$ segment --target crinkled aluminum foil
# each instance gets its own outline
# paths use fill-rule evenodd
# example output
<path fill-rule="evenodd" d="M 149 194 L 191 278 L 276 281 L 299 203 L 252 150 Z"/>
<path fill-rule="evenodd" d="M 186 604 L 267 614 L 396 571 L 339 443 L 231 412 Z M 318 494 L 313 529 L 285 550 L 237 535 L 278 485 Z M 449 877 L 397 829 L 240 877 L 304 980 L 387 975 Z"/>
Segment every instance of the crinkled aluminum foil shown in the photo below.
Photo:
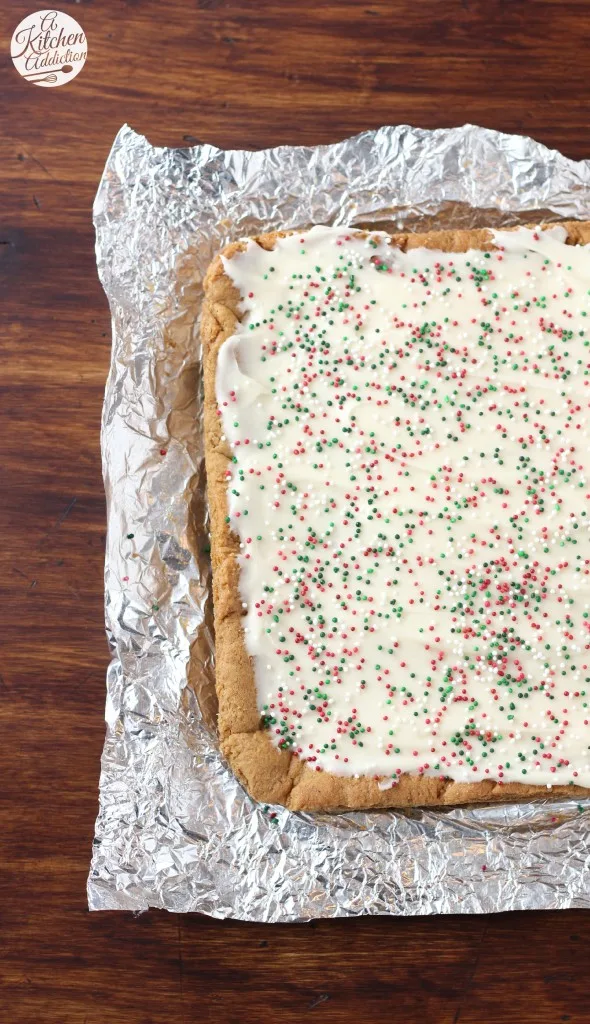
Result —
<path fill-rule="evenodd" d="M 204 271 L 215 252 L 233 238 L 269 229 L 324 223 L 407 227 L 502 226 L 522 220 L 590 217 L 590 162 L 575 163 L 533 141 L 469 126 L 437 132 L 390 126 L 333 145 L 312 148 L 282 147 L 261 152 L 224 151 L 205 145 L 187 149 L 158 149 L 125 126 L 115 139 L 96 198 L 97 264 L 112 312 L 114 350 L 105 395 L 102 441 L 108 516 L 106 568 L 106 621 L 113 657 L 107 676 L 107 731 L 100 784 L 100 808 L 88 887 L 90 909 L 143 909 L 150 907 L 269 922 L 349 915 L 394 913 L 408 915 L 590 906 L 590 801 L 498 806 L 492 808 L 310 815 L 257 805 L 244 792 L 222 759 L 216 741 L 206 510 L 200 421 L 198 317 Z"/>

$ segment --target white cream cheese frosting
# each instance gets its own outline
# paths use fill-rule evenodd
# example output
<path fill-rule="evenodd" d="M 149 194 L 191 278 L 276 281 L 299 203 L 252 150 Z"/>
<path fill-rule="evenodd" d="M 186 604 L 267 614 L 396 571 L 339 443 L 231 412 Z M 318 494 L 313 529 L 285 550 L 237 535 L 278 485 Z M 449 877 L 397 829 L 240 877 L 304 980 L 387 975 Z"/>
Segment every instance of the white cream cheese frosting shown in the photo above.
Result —
<path fill-rule="evenodd" d="M 321 771 L 395 779 L 404 772 L 432 774 L 458 780 L 590 785 L 589 399 L 590 253 L 582 246 L 566 246 L 564 228 L 493 233 L 497 250 L 448 253 L 424 249 L 400 252 L 380 233 L 361 239 L 348 229 L 318 227 L 279 240 L 271 252 L 251 243 L 223 265 L 240 292 L 242 320 L 218 354 L 216 389 L 223 430 L 233 453 L 227 476 L 228 521 L 240 540 L 240 580 L 246 647 L 254 662 L 259 707 L 274 741 Z"/>

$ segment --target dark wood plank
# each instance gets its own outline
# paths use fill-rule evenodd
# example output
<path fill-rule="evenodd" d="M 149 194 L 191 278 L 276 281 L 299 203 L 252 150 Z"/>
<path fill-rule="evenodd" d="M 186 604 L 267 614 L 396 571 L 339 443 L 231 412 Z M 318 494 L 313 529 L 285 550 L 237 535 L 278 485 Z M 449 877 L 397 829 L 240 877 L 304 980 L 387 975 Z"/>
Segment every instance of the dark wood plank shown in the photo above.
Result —
<path fill-rule="evenodd" d="M 102 583 L 105 522 L 98 442 L 101 403 L 110 347 L 108 307 L 95 273 L 90 205 L 113 137 L 124 120 L 158 144 L 184 145 L 204 140 L 221 146 L 255 148 L 285 143 L 318 144 L 388 122 L 435 127 L 471 122 L 535 137 L 574 158 L 587 157 L 590 87 L 586 65 L 590 28 L 587 0 L 446 0 L 392 0 L 327 2 L 234 0 L 103 0 L 60 4 L 80 21 L 89 38 L 89 59 L 77 81 L 60 89 L 40 90 L 16 76 L 8 55 L 8 41 L 16 24 L 35 7 L 22 0 L 0 0 L 0 310 L 1 536 L 0 795 L 0 1018 L 12 1024 L 181 1024 L 185 1022 L 348 1021 L 460 1024 L 587 1022 L 589 1014 L 583 953 L 590 939 L 590 915 L 579 912 L 440 919 L 365 919 L 270 927 L 153 912 L 140 916 L 87 913 L 85 883 L 96 808 L 107 655 L 102 618 Z"/>

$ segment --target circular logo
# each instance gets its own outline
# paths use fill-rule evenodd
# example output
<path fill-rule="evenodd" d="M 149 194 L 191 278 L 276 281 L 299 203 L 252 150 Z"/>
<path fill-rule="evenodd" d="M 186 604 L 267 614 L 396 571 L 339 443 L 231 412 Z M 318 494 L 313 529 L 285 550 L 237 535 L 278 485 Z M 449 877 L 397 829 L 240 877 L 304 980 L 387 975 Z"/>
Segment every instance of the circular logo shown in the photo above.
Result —
<path fill-rule="evenodd" d="M 53 10 L 43 10 L 34 13 L 23 19 L 14 31 L 11 42 L 11 54 L 14 65 L 21 76 L 36 85 L 47 87 L 53 87 L 65 84 L 77 76 L 84 66 L 87 54 L 86 36 L 78 23 L 67 14 Z"/>

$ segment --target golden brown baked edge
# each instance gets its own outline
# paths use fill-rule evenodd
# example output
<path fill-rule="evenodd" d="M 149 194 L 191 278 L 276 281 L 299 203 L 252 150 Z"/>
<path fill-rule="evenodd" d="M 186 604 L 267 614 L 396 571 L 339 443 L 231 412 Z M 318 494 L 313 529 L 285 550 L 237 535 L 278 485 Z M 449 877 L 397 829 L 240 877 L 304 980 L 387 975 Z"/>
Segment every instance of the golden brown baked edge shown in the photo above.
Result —
<path fill-rule="evenodd" d="M 393 788 L 381 790 L 373 776 L 347 777 L 310 769 L 290 752 L 277 750 L 263 726 L 257 704 L 253 664 L 246 651 L 241 622 L 242 616 L 237 559 L 239 541 L 226 522 L 227 512 L 225 472 L 232 453 L 222 439 L 215 390 L 217 356 L 222 343 L 234 333 L 239 319 L 239 293 L 224 270 L 221 255 L 227 259 L 246 248 L 246 240 L 231 243 L 213 261 L 207 271 L 201 325 L 204 378 L 204 417 L 205 455 L 211 529 L 211 548 L 216 646 L 216 686 L 219 703 L 219 730 L 221 749 L 237 777 L 254 799 L 268 803 L 279 803 L 293 810 L 327 811 L 376 808 L 447 805 L 587 796 L 590 790 L 576 786 L 555 786 L 549 791 L 545 786 L 487 781 L 468 783 L 404 774 Z M 492 233 L 486 229 L 393 234 L 391 245 L 402 250 L 423 247 L 449 252 L 464 252 L 470 249 L 493 250 Z M 590 244 L 590 222 L 563 222 L 569 244 Z M 293 232 L 277 231 L 252 237 L 264 249 L 271 250 L 278 239 Z"/>

